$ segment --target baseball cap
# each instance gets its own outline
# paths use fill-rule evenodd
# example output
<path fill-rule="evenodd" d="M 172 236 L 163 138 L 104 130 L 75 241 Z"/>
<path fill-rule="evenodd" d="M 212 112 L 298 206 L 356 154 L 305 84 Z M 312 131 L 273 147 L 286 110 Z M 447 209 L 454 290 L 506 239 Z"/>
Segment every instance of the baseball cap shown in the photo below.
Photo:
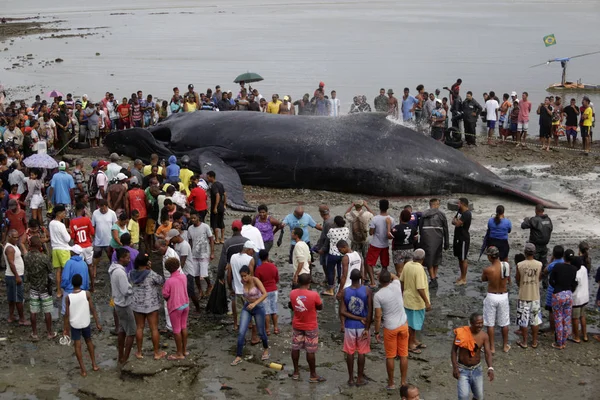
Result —
<path fill-rule="evenodd" d="M 100 160 L 99 162 L 98 160 L 98 165 L 96 165 L 100 168 L 108 166 L 108 162 L 104 160 Z"/>
<path fill-rule="evenodd" d="M 536 252 L 536 248 L 534 244 L 532 243 L 526 243 L 524 249 L 524 253 L 527 255 L 534 255 Z"/>
<path fill-rule="evenodd" d="M 66 168 L 66 163 L 64 161 L 60 161 L 62 162 L 59 162 L 58 166 L 59 170 L 65 170 Z"/>
<path fill-rule="evenodd" d="M 244 243 L 243 248 L 246 249 L 251 249 L 255 251 L 255 252 L 259 252 L 260 250 L 254 242 L 250 240 L 248 240 Z"/>
<path fill-rule="evenodd" d="M 116 177 L 117 181 L 120 181 L 127 180 L 127 176 L 125 174 L 121 173 L 118 173 Z"/>
<path fill-rule="evenodd" d="M 180 232 L 179 231 L 175 229 L 172 229 L 168 231 L 166 235 L 166 240 L 169 241 L 173 238 L 179 236 L 180 234 Z"/>
<path fill-rule="evenodd" d="M 243 225 L 241 221 L 242 220 L 234 220 L 232 223 L 232 229 L 241 230 Z"/>
<path fill-rule="evenodd" d="M 75 245 L 70 248 L 70 251 L 78 255 L 80 255 L 81 254 L 83 250 L 80 245 Z"/>
<path fill-rule="evenodd" d="M 393 89 L 388 89 L 388 93 L 387 91 L 388 94 L 393 94 L 394 93 Z"/>
<path fill-rule="evenodd" d="M 325 85 L 325 84 L 322 80 L 319 84 L 319 87 L 324 87 Z"/>
<path fill-rule="evenodd" d="M 94 168 L 98 167 L 99 161 L 96 160 L 91 163 L 91 167 Z"/>
<path fill-rule="evenodd" d="M 284 100 L 287 101 L 289 101 L 289 96 L 285 95 L 287 96 L 284 96 Z"/>
<path fill-rule="evenodd" d="M 32 131 L 32 127 L 27 127 L 24 129 L 24 133 L 30 133 Z"/>
<path fill-rule="evenodd" d="M 499 258 L 499 250 L 497 247 L 493 246 L 489 246 L 487 249 L 486 254 L 491 257 L 494 258 Z"/>
<path fill-rule="evenodd" d="M 436 103 L 438 103 L 442 104 L 442 100 L 441 100 L 438 98 L 435 99 Z"/>
<path fill-rule="evenodd" d="M 111 161 L 117 161 L 121 158 L 120 157 L 117 153 L 111 153 L 109 158 L 110 158 Z"/>
<path fill-rule="evenodd" d="M 516 91 L 512 91 L 511 94 L 512 97 L 517 96 L 517 92 Z"/>

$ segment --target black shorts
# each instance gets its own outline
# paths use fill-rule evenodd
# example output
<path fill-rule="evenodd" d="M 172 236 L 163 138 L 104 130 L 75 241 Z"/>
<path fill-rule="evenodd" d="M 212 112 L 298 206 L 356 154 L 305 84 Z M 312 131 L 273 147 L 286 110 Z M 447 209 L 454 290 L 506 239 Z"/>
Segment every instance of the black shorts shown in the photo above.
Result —
<path fill-rule="evenodd" d="M 539 137 L 542 138 L 550 138 L 551 136 L 551 126 L 541 125 L 540 124 Z"/>
<path fill-rule="evenodd" d="M 188 297 L 193 298 L 191 297 L 196 297 L 196 291 L 195 280 L 193 276 L 191 275 L 186 275 L 187 283 L 187 291 Z"/>
<path fill-rule="evenodd" d="M 581 126 L 581 136 L 582 138 L 586 138 L 590 136 L 590 127 L 588 126 Z"/>
<path fill-rule="evenodd" d="M 488 247 L 491 246 L 495 246 L 499 251 L 499 256 L 500 260 L 504 260 L 507 259 L 509 254 L 510 248 L 508 240 L 489 238 L 488 241 Z"/>
<path fill-rule="evenodd" d="M 440 141 L 443 139 L 444 135 L 444 128 L 440 127 L 431 127 L 431 137 L 436 140 Z"/>
<path fill-rule="evenodd" d="M 84 339 L 88 339 L 91 338 L 91 329 L 89 324 L 86 328 L 83 328 L 79 329 L 71 327 L 71 339 L 74 341 L 79 340 L 83 337 Z"/>
<path fill-rule="evenodd" d="M 208 210 L 203 210 L 198 212 L 200 219 L 203 222 L 205 222 L 206 217 L 208 212 Z"/>
<path fill-rule="evenodd" d="M 462 261 L 467 260 L 470 244 L 470 239 L 456 238 L 454 238 L 453 245 L 453 250 L 454 256 L 458 258 L 459 261 Z"/>
<path fill-rule="evenodd" d="M 216 213 L 211 212 L 210 217 L 210 225 L 213 231 L 216 229 L 223 229 L 225 228 L 224 221 L 224 211 L 220 211 Z"/>

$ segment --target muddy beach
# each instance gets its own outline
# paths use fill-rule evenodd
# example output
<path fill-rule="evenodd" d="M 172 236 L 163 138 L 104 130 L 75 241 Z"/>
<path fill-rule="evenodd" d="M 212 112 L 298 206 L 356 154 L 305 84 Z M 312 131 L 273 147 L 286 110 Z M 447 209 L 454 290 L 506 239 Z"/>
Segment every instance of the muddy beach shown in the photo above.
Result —
<path fill-rule="evenodd" d="M 200 315 L 190 317 L 190 356 L 183 362 L 153 361 L 149 335 L 144 338 L 144 360 L 132 357 L 122 370 L 116 366 L 116 336 L 111 336 L 112 312 L 108 304 L 110 291 L 106 260 L 101 265 L 100 282 L 94 295 L 103 328 L 103 332 L 94 332 L 97 359 L 102 371 L 80 377 L 71 347 L 44 340 L 34 343 L 28 340 L 29 328 L 6 325 L 5 286 L 0 287 L 0 315 L 4 321 L 0 326 L 0 366 L 4 372 L 0 380 L 0 397 L 4 399 L 142 399 L 156 394 L 178 399 L 191 398 L 216 399 L 241 398 L 341 398 L 367 399 L 376 396 L 399 398 L 397 393 L 387 393 L 383 346 L 374 342 L 365 367 L 371 382 L 361 389 L 346 386 L 347 376 L 336 304 L 331 298 L 324 298 L 325 309 L 319 313 L 320 345 L 317 355 L 317 369 L 328 381 L 317 385 L 309 383 L 305 361 L 301 358 L 301 381 L 292 381 L 287 376 L 290 366 L 291 329 L 289 312 L 286 308 L 293 269 L 286 263 L 288 244 L 287 235 L 281 247 L 274 247 L 271 257 L 279 267 L 281 279 L 279 303 L 281 335 L 270 335 L 271 361 L 286 364 L 283 372 L 269 369 L 260 360 L 260 348 L 250 346 L 248 335 L 244 362 L 235 367 L 228 365 L 234 357 L 236 336 L 231 316 Z M 485 232 L 485 224 L 497 204 L 503 204 L 507 211 L 506 216 L 516 224 L 533 213 L 533 206 L 505 198 L 490 196 L 467 196 L 474 204 L 468 283 L 466 287 L 454 288 L 458 268 L 451 249 L 444 254 L 444 261 L 440 269 L 440 288 L 431 291 L 433 310 L 428 313 L 421 339 L 428 347 L 420 355 L 411 354 L 409 361 L 409 382 L 419 385 L 423 399 L 455 399 L 456 382 L 452 376 L 449 357 L 453 328 L 466 324 L 469 313 L 481 310 L 486 287 L 480 280 L 481 270 L 487 265 L 484 260 L 478 261 L 479 244 Z M 592 261 L 599 259 L 597 228 L 599 219 L 595 209 L 598 200 L 599 158 L 582 156 L 574 152 L 561 150 L 553 154 L 553 161 L 549 163 L 547 155 L 534 149 L 514 151 L 512 145 L 486 146 L 465 150 L 468 155 L 505 177 L 517 176 L 529 178 L 534 190 L 568 206 L 569 210 L 548 210 L 555 227 L 551 245 L 560 244 L 574 249 L 581 240 L 588 240 L 592 246 Z M 500 332 L 496 334 L 495 381 L 484 385 L 487 399 L 524 399 L 572 396 L 583 399 L 594 399 L 598 389 L 599 348 L 595 341 L 578 345 L 570 343 L 562 353 L 551 348 L 552 338 L 549 334 L 542 335 L 539 348 L 523 350 L 516 345 L 514 320 L 517 290 L 513 283 L 510 289 L 512 320 L 510 339 L 513 348 L 505 355 L 499 346 Z M 322 203 L 330 204 L 332 215 L 341 215 L 358 195 L 320 191 L 245 187 L 247 199 L 252 204 L 266 203 L 275 217 L 282 218 L 298 204 L 303 204 L 309 214 L 318 217 L 317 206 Z M 428 198 L 393 198 L 391 212 L 395 217 L 408 202 L 417 210 L 426 209 Z M 510 237 L 511 255 L 521 251 L 529 233 L 517 227 Z M 588 308 L 588 331 L 599 332 L 600 317 L 590 301 Z M 449 219 L 455 214 L 447 208 L 447 202 L 460 196 L 454 193 L 441 196 L 443 208 Z M 160 343 L 167 352 L 174 352 L 174 341 L 163 335 Z M 565 165 L 588 171 L 586 176 L 565 173 Z M 244 214 L 229 210 L 225 220 L 230 222 Z M 88 165 L 98 154 L 82 149 Z M 324 279 L 321 268 L 316 265 L 316 281 Z M 220 251 L 219 245 L 211 269 L 214 274 Z M 362 196 L 374 207 L 378 199 Z M 160 260 L 155 260 L 153 267 L 160 273 Z M 316 241 L 319 232 L 311 231 L 311 240 Z M 592 283 L 590 289 L 593 297 L 598 286 Z M 62 325 L 56 320 L 53 327 L 59 331 Z"/>

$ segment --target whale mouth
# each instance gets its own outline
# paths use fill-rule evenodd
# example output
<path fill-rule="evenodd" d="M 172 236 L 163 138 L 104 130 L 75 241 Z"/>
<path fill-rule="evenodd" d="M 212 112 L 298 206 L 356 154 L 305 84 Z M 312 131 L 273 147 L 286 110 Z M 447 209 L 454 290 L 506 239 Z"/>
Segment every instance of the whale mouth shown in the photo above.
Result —
<path fill-rule="evenodd" d="M 154 129 L 151 130 L 151 133 L 155 139 L 156 140 L 163 143 L 163 144 L 168 145 L 171 141 L 172 135 L 170 127 L 157 125 Z"/>

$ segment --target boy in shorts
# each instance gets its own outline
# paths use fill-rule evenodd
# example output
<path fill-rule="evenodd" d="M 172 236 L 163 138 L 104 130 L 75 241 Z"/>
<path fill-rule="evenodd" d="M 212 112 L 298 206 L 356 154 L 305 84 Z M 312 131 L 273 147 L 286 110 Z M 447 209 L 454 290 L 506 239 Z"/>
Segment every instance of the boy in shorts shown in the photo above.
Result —
<path fill-rule="evenodd" d="M 73 292 L 67 295 L 66 302 L 66 311 L 64 319 L 64 326 L 63 335 L 67 337 L 70 329 L 71 339 L 74 343 L 75 354 L 79 364 L 81 376 L 85 377 L 87 374 L 82 358 L 81 339 L 82 335 L 86 343 L 92 364 L 93 371 L 98 371 L 99 369 L 95 359 L 94 346 L 91 337 L 91 325 L 90 312 L 94 318 L 98 331 L 102 330 L 92 299 L 90 292 L 81 290 L 82 276 L 77 274 L 72 277 Z"/>

